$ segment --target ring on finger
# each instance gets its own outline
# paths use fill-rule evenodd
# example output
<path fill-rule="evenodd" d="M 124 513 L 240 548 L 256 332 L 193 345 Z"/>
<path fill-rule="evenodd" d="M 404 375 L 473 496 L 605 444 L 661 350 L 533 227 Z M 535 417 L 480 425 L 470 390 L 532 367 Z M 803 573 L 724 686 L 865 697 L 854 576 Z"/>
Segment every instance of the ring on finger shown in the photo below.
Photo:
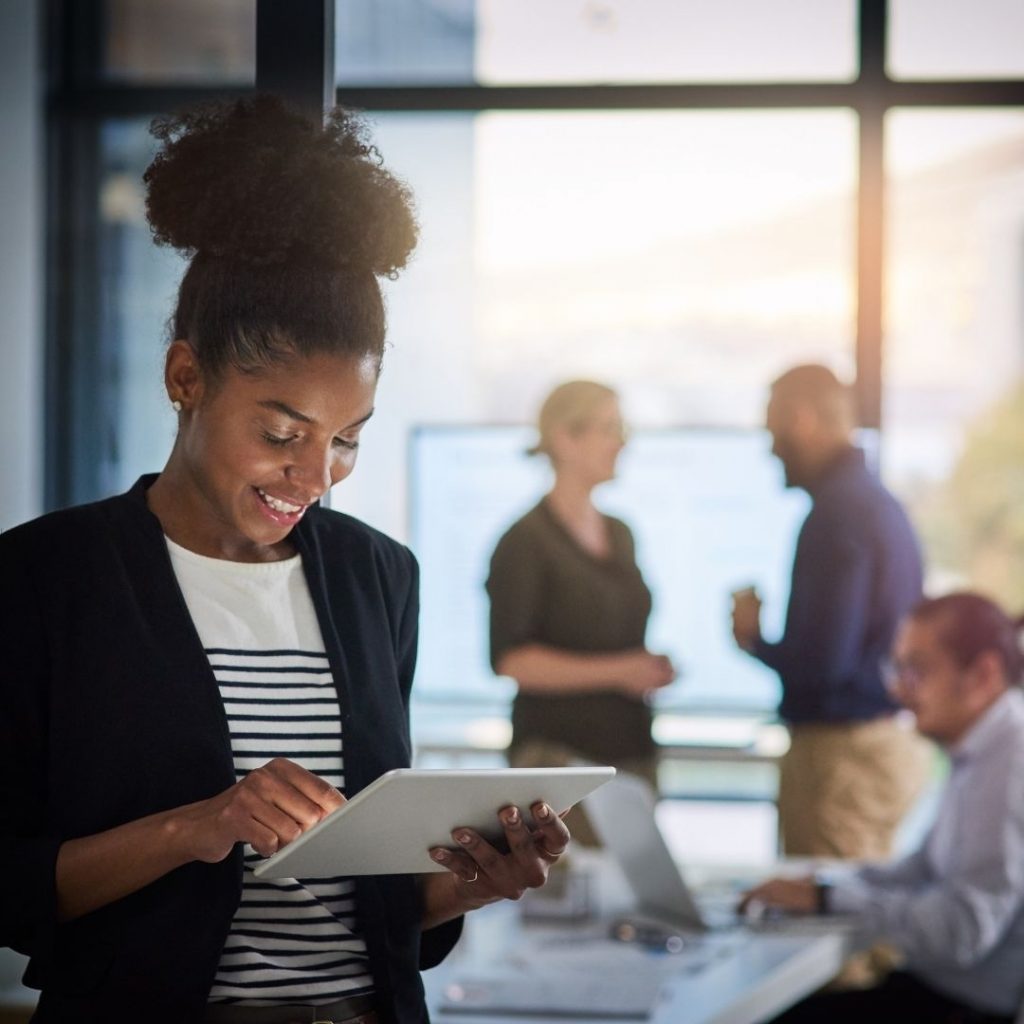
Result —
<path fill-rule="evenodd" d="M 463 880 L 467 883 L 472 883 L 476 882 L 479 876 L 479 869 L 474 869 L 472 876 Z"/>

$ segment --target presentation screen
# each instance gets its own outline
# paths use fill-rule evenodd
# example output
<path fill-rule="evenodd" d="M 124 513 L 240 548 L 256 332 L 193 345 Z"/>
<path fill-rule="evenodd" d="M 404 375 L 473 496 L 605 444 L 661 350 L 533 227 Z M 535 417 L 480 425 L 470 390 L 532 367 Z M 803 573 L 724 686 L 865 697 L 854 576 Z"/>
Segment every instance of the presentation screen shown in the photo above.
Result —
<path fill-rule="evenodd" d="M 596 489 L 594 499 L 599 508 L 626 521 L 634 533 L 639 563 L 655 603 L 648 630 L 648 648 L 669 654 L 681 672 L 678 681 L 656 695 L 659 709 L 771 711 L 778 702 L 776 675 L 736 649 L 730 631 L 730 591 L 755 584 L 764 598 L 763 629 L 770 640 L 782 631 L 795 538 L 810 505 L 804 492 L 784 489 L 781 465 L 770 455 L 770 437 L 762 430 L 676 428 L 635 432 L 620 459 L 618 478 Z M 543 496 L 552 480 L 546 459 L 524 454 L 536 433 L 527 427 L 418 427 L 410 441 L 410 537 L 422 569 L 420 653 L 416 686 L 419 697 L 506 702 L 514 691 L 510 681 L 495 678 L 488 659 L 488 601 L 484 586 L 491 554 L 500 535 Z"/>

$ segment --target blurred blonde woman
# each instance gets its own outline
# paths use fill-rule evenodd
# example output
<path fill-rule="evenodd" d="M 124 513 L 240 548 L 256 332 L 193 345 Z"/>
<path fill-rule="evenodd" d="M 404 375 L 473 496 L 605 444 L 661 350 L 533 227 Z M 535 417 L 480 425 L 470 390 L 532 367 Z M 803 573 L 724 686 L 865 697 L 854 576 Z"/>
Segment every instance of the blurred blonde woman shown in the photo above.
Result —
<path fill-rule="evenodd" d="M 577 758 L 617 766 L 656 782 L 656 761 L 647 695 L 671 682 L 676 674 L 668 657 L 647 651 L 644 636 L 653 601 L 635 560 L 633 536 L 624 522 L 602 513 L 592 502 L 593 489 L 615 477 L 617 460 L 625 444 L 625 430 L 616 392 L 600 383 L 580 380 L 559 385 L 546 399 L 539 414 L 539 438 L 531 453 L 548 457 L 555 473 L 551 491 L 502 536 L 492 557 L 487 587 L 490 600 L 490 656 L 495 673 L 513 678 L 519 686 L 512 713 L 513 734 L 509 754 L 512 765 L 560 764 Z"/>

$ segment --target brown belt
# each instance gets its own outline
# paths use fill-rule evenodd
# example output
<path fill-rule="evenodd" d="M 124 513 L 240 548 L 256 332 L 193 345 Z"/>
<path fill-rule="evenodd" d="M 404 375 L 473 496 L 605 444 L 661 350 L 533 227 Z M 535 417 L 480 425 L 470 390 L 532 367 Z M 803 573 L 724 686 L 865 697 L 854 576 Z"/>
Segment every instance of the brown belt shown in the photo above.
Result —
<path fill-rule="evenodd" d="M 379 1024 L 378 1016 L 373 1009 L 369 999 L 355 998 L 318 1006 L 295 1005 L 257 1007 L 218 1003 L 208 1004 L 203 1020 L 204 1024 Z"/>

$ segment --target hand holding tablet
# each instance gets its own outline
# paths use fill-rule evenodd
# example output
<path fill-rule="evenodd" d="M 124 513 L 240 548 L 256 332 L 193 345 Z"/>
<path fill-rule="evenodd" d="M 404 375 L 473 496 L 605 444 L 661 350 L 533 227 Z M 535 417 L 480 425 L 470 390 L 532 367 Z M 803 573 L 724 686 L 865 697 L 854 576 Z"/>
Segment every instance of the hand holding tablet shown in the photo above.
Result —
<path fill-rule="evenodd" d="M 433 770 L 397 769 L 387 773 L 253 870 L 256 877 L 324 878 L 342 876 L 440 872 L 448 869 L 430 857 L 430 849 L 454 847 L 452 832 L 457 829 L 471 829 L 489 842 L 500 842 L 504 834 L 497 812 L 506 807 L 518 807 L 530 829 L 539 825 L 530 818 L 530 808 L 542 801 L 558 815 L 615 775 L 613 767 L 470 770 Z"/>

